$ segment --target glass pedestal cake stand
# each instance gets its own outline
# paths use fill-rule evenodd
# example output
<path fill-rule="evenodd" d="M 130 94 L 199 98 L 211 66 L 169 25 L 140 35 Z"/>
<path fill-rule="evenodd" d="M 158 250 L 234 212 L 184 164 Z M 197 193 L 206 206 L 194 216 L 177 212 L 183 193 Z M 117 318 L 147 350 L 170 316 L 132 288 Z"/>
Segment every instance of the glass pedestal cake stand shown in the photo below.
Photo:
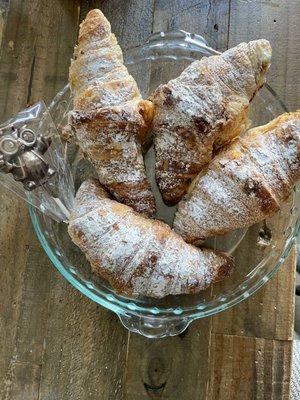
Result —
<path fill-rule="evenodd" d="M 117 295 L 107 282 L 91 272 L 89 264 L 82 253 L 71 241 L 68 235 L 66 224 L 55 222 L 33 208 L 30 209 L 31 218 L 36 233 L 49 258 L 62 275 L 75 287 L 92 300 L 117 314 L 125 327 L 131 331 L 136 332 L 148 337 L 159 337 L 176 335 L 184 331 L 192 321 L 221 312 L 249 297 L 270 279 L 284 262 L 295 240 L 298 230 L 298 211 L 296 207 L 297 190 L 274 217 L 248 229 L 236 231 L 226 236 L 214 238 L 207 244 L 214 248 L 223 249 L 233 254 L 236 261 L 236 267 L 232 276 L 197 295 L 172 296 L 159 300 L 144 298 L 135 299 Z M 153 35 L 146 43 L 125 53 L 125 61 L 131 73 L 136 79 L 145 98 L 159 84 L 177 76 L 192 60 L 218 53 L 211 49 L 202 37 L 181 31 L 172 31 Z M 251 104 L 250 118 L 253 126 L 264 124 L 287 110 L 270 87 L 266 85 L 255 98 Z M 57 125 L 62 127 L 66 123 L 68 110 L 73 106 L 69 89 L 67 85 L 55 98 L 50 106 L 50 111 Z M 77 188 L 84 178 L 96 175 L 90 165 L 79 157 L 76 144 L 68 144 L 67 154 L 72 167 Z M 175 208 L 166 207 L 162 202 L 155 184 L 153 165 L 153 148 L 146 155 L 146 167 L 155 192 L 158 206 L 157 217 L 171 224 Z"/>

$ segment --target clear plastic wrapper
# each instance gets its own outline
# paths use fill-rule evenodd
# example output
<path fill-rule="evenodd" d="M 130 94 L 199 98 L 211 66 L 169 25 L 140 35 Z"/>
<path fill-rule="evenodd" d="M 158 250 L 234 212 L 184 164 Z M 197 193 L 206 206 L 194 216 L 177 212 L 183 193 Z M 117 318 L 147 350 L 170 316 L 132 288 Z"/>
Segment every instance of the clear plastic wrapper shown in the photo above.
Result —
<path fill-rule="evenodd" d="M 15 116 L 0 126 L 0 185 L 5 187 L 48 216 L 57 221 L 68 221 L 69 214 L 73 207 L 74 197 L 74 185 L 71 172 L 66 162 L 65 149 L 55 125 L 47 108 L 43 102 L 39 102 L 34 105 L 20 112 Z"/>

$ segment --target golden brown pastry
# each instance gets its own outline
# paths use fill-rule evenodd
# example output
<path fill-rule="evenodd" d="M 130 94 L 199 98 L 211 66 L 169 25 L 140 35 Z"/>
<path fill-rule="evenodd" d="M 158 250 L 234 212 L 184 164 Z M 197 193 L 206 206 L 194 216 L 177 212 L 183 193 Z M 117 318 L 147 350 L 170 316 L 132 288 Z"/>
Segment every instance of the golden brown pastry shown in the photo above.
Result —
<path fill-rule="evenodd" d="M 84 252 L 92 267 L 93 271 L 106 278 L 119 294 L 137 296 L 147 296 L 160 298 L 171 294 L 196 293 L 229 275 L 233 264 L 232 258 L 224 253 L 194 247 L 184 242 L 182 238 L 171 230 L 169 226 L 160 221 L 147 218 L 135 212 L 129 207 L 110 199 L 106 191 L 93 181 L 85 181 L 77 193 L 75 208 L 69 222 L 69 234 L 76 245 Z"/>
<path fill-rule="evenodd" d="M 210 163 L 206 172 L 195 179 L 187 196 L 180 202 L 174 221 L 174 228 L 187 242 L 196 243 L 215 235 L 224 234 L 235 229 L 249 226 L 273 215 L 289 196 L 295 183 L 300 177 L 300 109 L 296 112 L 283 114 L 266 125 L 252 129 L 242 135 L 224 150 Z"/>
<path fill-rule="evenodd" d="M 153 122 L 154 139 L 156 158 L 156 179 L 164 201 L 167 205 L 175 205 L 187 191 L 191 182 L 201 170 L 212 158 L 214 151 L 230 141 L 246 129 L 248 124 L 248 113 L 249 103 L 265 82 L 265 75 L 270 65 L 271 53 L 271 48 L 268 40 L 257 40 L 247 43 L 242 43 L 220 55 L 208 57 L 192 63 L 180 76 L 157 88 L 152 95 L 151 99 L 155 106 L 155 116 Z"/>
<path fill-rule="evenodd" d="M 146 176 L 141 147 L 147 139 L 147 135 L 153 118 L 153 106 L 151 102 L 143 100 L 136 83 L 123 63 L 122 51 L 117 42 L 116 38 L 111 32 L 110 24 L 101 11 L 96 9 L 89 12 L 80 26 L 78 44 L 74 51 L 74 58 L 71 64 L 69 78 L 71 88 L 74 98 L 74 110 L 70 115 L 69 121 L 75 131 L 80 146 L 95 168 L 98 174 L 100 182 L 119 200 L 131 206 L 137 211 L 150 215 L 155 212 L 155 202 L 150 185 Z"/>

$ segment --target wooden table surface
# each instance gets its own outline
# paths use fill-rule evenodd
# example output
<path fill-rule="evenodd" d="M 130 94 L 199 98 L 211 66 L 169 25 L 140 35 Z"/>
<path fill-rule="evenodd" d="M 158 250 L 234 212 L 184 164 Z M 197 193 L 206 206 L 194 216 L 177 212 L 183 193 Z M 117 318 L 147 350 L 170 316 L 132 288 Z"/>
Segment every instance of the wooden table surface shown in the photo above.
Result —
<path fill-rule="evenodd" d="M 136 400 L 151 399 L 206 400 L 289 399 L 294 303 L 294 283 L 295 253 L 291 253 L 284 266 L 272 281 L 247 301 L 214 317 L 194 322 L 185 333 L 177 337 L 155 340 L 149 340 L 125 330 L 114 315 L 83 296 L 64 280 L 50 263 L 34 235 L 26 206 L 1 189 L 0 196 L 0 398 L 4 400 L 83 400 L 87 399 Z M 178 28 L 204 35 L 213 47 L 224 50 L 242 41 L 263 37 L 270 40 L 274 51 L 273 62 L 268 80 L 292 111 L 299 105 L 300 0 L 122 0 L 92 1 L 66 0 L 0 0 L 0 122 L 4 120 L 28 104 L 44 98 L 47 102 L 66 84 L 69 64 L 77 34 L 79 22 L 90 8 L 100 7 L 112 23 L 112 27 L 124 49 L 139 45 L 154 31 Z"/>

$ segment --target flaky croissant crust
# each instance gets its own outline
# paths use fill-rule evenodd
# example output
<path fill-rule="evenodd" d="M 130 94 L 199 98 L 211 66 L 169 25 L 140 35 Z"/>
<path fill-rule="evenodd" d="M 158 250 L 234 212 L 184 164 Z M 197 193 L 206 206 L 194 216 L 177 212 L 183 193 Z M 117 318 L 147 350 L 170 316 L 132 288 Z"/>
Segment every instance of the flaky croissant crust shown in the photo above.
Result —
<path fill-rule="evenodd" d="M 233 266 L 233 259 L 224 253 L 206 249 L 202 250 L 185 243 L 182 238 L 172 231 L 168 225 L 160 221 L 147 218 L 135 212 L 129 207 L 110 199 L 107 193 L 98 183 L 91 181 L 85 181 L 77 193 L 75 208 L 69 222 L 69 234 L 76 245 L 84 252 L 92 267 L 93 271 L 106 278 L 117 292 L 125 295 L 136 296 L 147 296 L 160 298 L 171 294 L 196 293 L 206 288 L 214 282 L 221 280 L 229 274 Z"/>
<path fill-rule="evenodd" d="M 270 64 L 271 50 L 269 42 L 263 39 L 246 43 L 242 43 L 218 56 L 213 56 L 196 61 L 186 68 L 180 76 L 157 88 L 150 98 L 155 106 L 155 114 L 153 124 L 154 140 L 156 156 L 156 179 L 164 200 L 166 204 L 175 205 L 187 191 L 191 182 L 201 170 L 212 158 L 215 150 L 227 143 L 246 129 L 248 124 L 248 111 L 249 103 L 260 87 L 264 84 L 266 72 Z"/>
<path fill-rule="evenodd" d="M 87 157 L 93 164 L 98 174 L 100 182 L 119 200 L 128 204 L 140 212 L 151 215 L 155 212 L 155 202 L 145 170 L 142 154 L 142 147 L 147 141 L 154 111 L 152 103 L 142 98 L 134 78 L 129 73 L 123 62 L 123 55 L 115 37 L 111 32 L 110 24 L 100 10 L 91 10 L 80 26 L 78 44 L 74 51 L 74 58 L 71 64 L 69 78 L 71 89 L 74 96 L 74 110 L 70 115 L 69 120 L 75 131 L 79 144 Z"/>
<path fill-rule="evenodd" d="M 174 221 L 174 230 L 189 242 L 195 243 L 215 235 L 224 234 L 235 229 L 250 226 L 274 214 L 291 194 L 293 186 L 300 177 L 300 110 L 293 113 L 285 113 L 264 126 L 254 128 L 243 134 L 217 156 L 209 165 L 205 173 L 199 175 L 193 183 L 189 193 L 179 204 Z"/>

